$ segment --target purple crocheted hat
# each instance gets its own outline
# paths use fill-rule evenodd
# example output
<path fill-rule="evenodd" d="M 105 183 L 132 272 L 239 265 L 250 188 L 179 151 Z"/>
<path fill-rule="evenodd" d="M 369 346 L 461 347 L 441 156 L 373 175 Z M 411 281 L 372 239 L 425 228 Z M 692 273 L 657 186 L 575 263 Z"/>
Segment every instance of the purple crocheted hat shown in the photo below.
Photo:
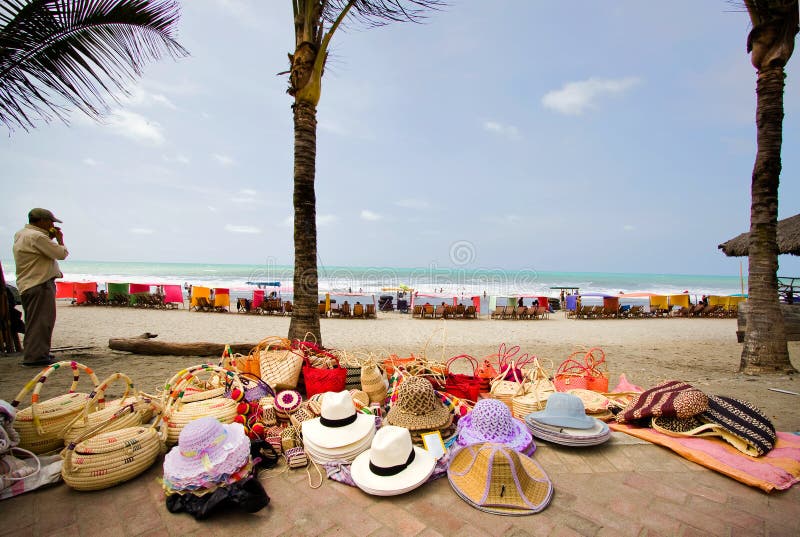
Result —
<path fill-rule="evenodd" d="M 457 445 L 464 446 L 486 442 L 502 444 L 516 451 L 531 453 L 535 447 L 529 449 L 532 445 L 532 437 L 530 432 L 523 423 L 513 418 L 508 406 L 501 401 L 494 399 L 483 399 L 477 402 L 473 410 L 459 420 L 457 431 Z"/>

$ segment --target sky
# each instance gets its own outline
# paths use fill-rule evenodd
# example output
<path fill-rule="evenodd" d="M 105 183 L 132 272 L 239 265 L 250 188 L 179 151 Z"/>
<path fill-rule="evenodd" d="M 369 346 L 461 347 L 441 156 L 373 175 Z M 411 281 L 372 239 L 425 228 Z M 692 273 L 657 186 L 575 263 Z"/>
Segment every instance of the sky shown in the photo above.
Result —
<path fill-rule="evenodd" d="M 747 14 L 724 0 L 681 0 L 676 2 L 500 0 L 453 0 L 447 9 L 431 15 L 424 24 L 398 23 L 378 28 L 350 27 L 334 35 L 318 108 L 316 179 L 319 265 L 328 266 L 504 268 L 558 271 L 739 275 L 740 258 L 726 258 L 716 246 L 749 229 L 750 181 L 755 155 L 756 74 L 745 48 L 750 23 Z M 24 225 L 30 207 L 47 207 L 58 216 L 72 260 L 261 264 L 292 264 L 293 121 L 286 72 L 294 41 L 290 0 L 183 0 L 176 38 L 192 56 L 152 62 L 100 124 L 74 112 L 69 123 L 40 123 L 32 130 L 7 131 L 1 141 L 0 258 L 10 260 L 14 232 Z M 787 65 L 779 219 L 800 213 L 800 52 Z M 779 276 L 800 276 L 800 257 L 779 256 Z"/>

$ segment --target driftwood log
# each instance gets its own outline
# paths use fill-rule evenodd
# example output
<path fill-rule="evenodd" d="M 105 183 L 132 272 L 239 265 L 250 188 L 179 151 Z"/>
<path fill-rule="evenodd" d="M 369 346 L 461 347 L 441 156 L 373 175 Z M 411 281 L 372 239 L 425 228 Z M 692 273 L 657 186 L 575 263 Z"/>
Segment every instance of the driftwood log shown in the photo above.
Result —
<path fill-rule="evenodd" d="M 150 355 L 195 356 L 221 356 L 226 345 L 230 345 L 231 352 L 235 353 L 248 354 L 252 348 L 257 345 L 253 343 L 235 343 L 227 344 L 204 342 L 181 343 L 160 341 L 154 341 L 158 334 L 146 333 L 133 338 L 111 338 L 108 345 L 110 349 L 137 354 Z"/>

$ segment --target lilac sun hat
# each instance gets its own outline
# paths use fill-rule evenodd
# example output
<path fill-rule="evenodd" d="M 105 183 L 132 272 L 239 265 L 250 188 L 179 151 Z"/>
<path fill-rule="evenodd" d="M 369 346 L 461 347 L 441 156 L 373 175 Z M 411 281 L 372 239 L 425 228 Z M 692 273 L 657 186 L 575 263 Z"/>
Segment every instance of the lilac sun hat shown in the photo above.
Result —
<path fill-rule="evenodd" d="M 531 433 L 523 423 L 513 418 L 508 406 L 501 401 L 494 399 L 483 399 L 478 401 L 472 411 L 468 413 L 459 420 L 457 431 L 458 436 L 456 441 L 459 446 L 464 446 L 486 442 L 502 444 L 518 452 L 532 453 L 535 448 Z"/>
<path fill-rule="evenodd" d="M 222 424 L 214 417 L 209 416 L 196 419 L 186 425 L 180 433 L 178 445 L 174 446 L 166 455 L 164 461 L 164 479 L 175 489 L 204 487 L 223 481 L 247 464 L 250 456 L 250 442 L 240 423 Z"/>

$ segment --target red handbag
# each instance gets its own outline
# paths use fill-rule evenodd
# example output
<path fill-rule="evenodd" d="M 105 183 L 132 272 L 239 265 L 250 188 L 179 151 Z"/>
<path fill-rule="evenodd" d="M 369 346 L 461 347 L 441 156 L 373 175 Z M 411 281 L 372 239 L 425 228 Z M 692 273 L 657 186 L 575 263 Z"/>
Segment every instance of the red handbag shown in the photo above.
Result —
<path fill-rule="evenodd" d="M 481 379 L 475 377 L 475 371 L 478 366 L 477 360 L 471 356 L 464 354 L 450 358 L 447 362 L 445 392 L 461 399 L 477 402 L 480 394 L 482 383 Z M 472 366 L 472 374 L 451 373 L 450 368 L 451 364 L 460 359 L 465 359 L 469 361 Z"/>
<path fill-rule="evenodd" d="M 304 357 L 304 364 L 302 368 L 302 375 L 304 380 L 306 396 L 308 398 L 316 394 L 327 392 L 327 391 L 338 392 L 345 390 L 347 369 L 340 367 L 337 358 L 335 368 L 321 368 L 313 367 L 307 357 Z"/>

